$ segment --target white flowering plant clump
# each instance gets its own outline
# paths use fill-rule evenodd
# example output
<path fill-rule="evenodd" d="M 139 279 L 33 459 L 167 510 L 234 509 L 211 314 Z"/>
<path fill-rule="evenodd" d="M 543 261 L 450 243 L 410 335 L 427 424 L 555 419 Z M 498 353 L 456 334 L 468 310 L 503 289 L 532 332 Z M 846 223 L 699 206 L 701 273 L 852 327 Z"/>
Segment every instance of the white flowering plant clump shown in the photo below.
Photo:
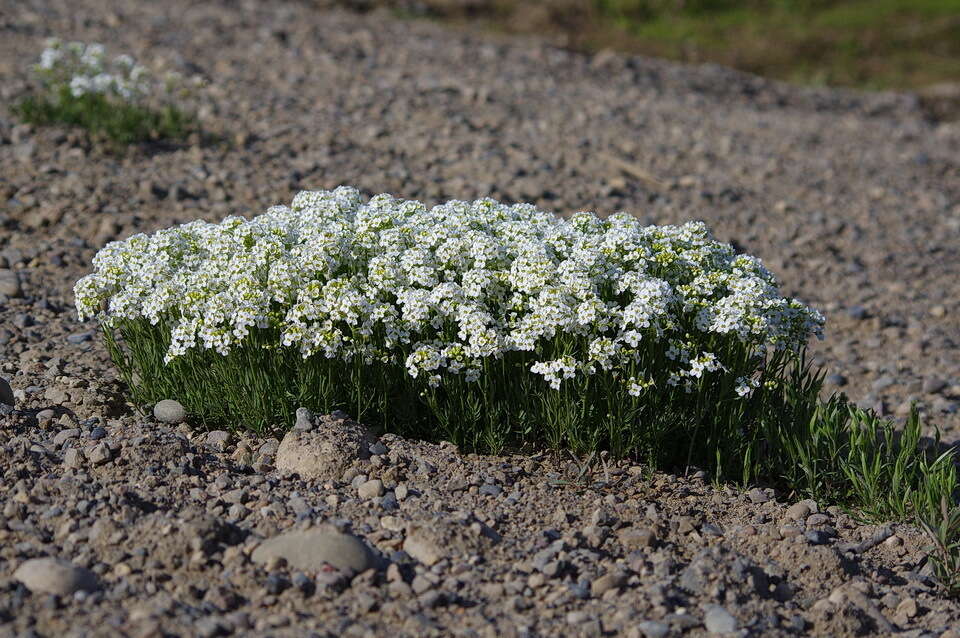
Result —
<path fill-rule="evenodd" d="M 188 80 L 176 72 L 156 73 L 126 54 L 108 56 L 105 47 L 100 43 L 65 42 L 55 37 L 47 40 L 38 62 L 33 67 L 38 86 L 37 92 L 20 102 L 18 109 L 23 118 L 38 124 L 60 123 L 80 126 L 105 135 L 116 142 L 129 143 L 151 138 L 181 138 L 190 130 L 190 117 L 182 107 L 190 100 L 201 83 L 197 77 Z"/>
<path fill-rule="evenodd" d="M 128 101 L 141 100 L 151 93 L 154 83 L 152 75 L 147 68 L 137 63 L 131 56 L 124 54 L 111 58 L 107 57 L 105 47 L 100 43 L 64 42 L 56 38 L 46 40 L 46 46 L 35 69 L 47 87 L 56 90 L 62 87 L 68 88 L 70 96 L 79 98 L 85 95 L 97 94 Z"/>
<path fill-rule="evenodd" d="M 713 239 L 703 223 L 649 227 L 625 213 L 603 218 L 580 212 L 565 220 L 525 204 L 505 205 L 492 200 L 453 201 L 432 208 L 383 194 L 364 201 L 356 189 L 344 187 L 331 191 L 298 193 L 290 206 L 277 206 L 250 220 L 232 216 L 219 223 L 194 222 L 108 244 L 94 257 L 94 272 L 75 284 L 80 319 L 99 318 L 114 357 L 142 402 L 177 397 L 200 419 L 261 429 L 282 424 L 299 404 L 319 410 L 344 409 L 369 422 L 487 450 L 542 441 L 554 446 L 659 454 L 677 449 L 671 436 L 717 438 L 717 429 L 743 430 L 770 407 L 768 396 L 781 393 L 788 365 L 798 362 L 810 337 L 821 333 L 823 317 L 800 302 L 780 296 L 774 276 L 757 260 Z"/>

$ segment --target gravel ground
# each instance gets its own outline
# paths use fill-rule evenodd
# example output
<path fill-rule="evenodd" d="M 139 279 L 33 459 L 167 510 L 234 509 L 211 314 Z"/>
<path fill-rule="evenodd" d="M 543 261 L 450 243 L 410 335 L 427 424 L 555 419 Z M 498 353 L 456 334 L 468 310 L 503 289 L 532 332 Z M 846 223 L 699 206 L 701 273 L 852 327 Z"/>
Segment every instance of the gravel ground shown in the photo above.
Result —
<path fill-rule="evenodd" d="M 721 238 L 759 256 L 784 280 L 784 290 L 826 311 L 828 337 L 814 348 L 833 388 L 897 417 L 916 399 L 951 442 L 960 439 L 960 125 L 928 123 L 913 96 L 795 88 L 716 67 L 688 67 L 642 58 L 573 55 L 535 42 L 481 38 L 433 25 L 310 7 L 308 3 L 33 1 L 0 5 L 0 376 L 10 381 L 17 410 L 0 415 L 3 438 L 0 456 L 0 636 L 5 635 L 581 635 L 858 635 L 959 636 L 960 605 L 942 598 L 931 581 L 922 538 L 909 526 L 863 526 L 829 503 L 789 502 L 786 495 L 715 488 L 701 477 L 674 477 L 598 457 L 588 467 L 554 456 L 494 458 L 460 454 L 455 448 L 369 434 L 339 415 L 301 419 L 300 429 L 282 442 L 195 431 L 131 409 L 95 333 L 74 319 L 71 287 L 106 241 L 192 219 L 256 213 L 302 189 L 350 185 L 429 201 L 486 196 L 534 203 L 557 212 L 629 210 L 657 224 L 704 218 Z M 205 76 L 211 82 L 203 122 L 227 142 L 108 155 L 77 132 L 18 126 L 8 104 L 27 87 L 28 67 L 52 35 L 105 42 L 145 60 L 159 58 Z M 317 568 L 318 555 L 335 564 Z"/>

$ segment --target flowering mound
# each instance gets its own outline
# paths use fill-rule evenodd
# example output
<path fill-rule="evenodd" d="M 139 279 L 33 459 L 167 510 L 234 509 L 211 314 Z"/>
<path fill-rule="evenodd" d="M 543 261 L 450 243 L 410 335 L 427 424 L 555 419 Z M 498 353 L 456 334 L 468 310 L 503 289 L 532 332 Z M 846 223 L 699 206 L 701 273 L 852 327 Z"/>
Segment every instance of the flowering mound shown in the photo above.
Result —
<path fill-rule="evenodd" d="M 147 68 L 137 63 L 131 56 L 124 54 L 108 59 L 103 45 L 96 43 L 66 42 L 53 38 L 48 40 L 35 70 L 50 86 L 66 86 L 74 98 L 90 94 L 101 94 L 127 101 L 142 99 L 150 94 L 154 83 L 152 76 Z"/>
<path fill-rule="evenodd" d="M 98 43 L 66 42 L 53 38 L 47 40 L 38 63 L 34 66 L 39 92 L 23 100 L 15 108 L 26 121 L 38 124 L 60 123 L 79 126 L 105 134 L 116 142 L 129 143 L 153 137 L 175 138 L 184 136 L 188 131 L 190 120 L 180 109 L 191 88 L 179 74 L 172 72 L 159 76 L 124 53 L 109 59 L 103 45 Z"/>
<path fill-rule="evenodd" d="M 300 192 L 289 206 L 278 206 L 251 220 L 231 216 L 217 225 L 199 221 L 106 245 L 94 259 L 95 271 L 78 282 L 75 291 L 80 318 L 100 318 L 115 359 L 139 400 L 178 398 L 200 419 L 258 428 L 283 424 L 300 404 L 320 410 L 344 409 L 367 421 L 485 449 L 544 440 L 550 444 L 658 454 L 671 447 L 670 434 L 704 432 L 703 444 L 713 440 L 718 420 L 741 429 L 764 412 L 812 334 L 819 334 L 824 321 L 818 312 L 779 294 L 775 278 L 756 260 L 712 239 L 703 223 L 647 227 L 625 213 L 603 219 L 581 212 L 566 221 L 525 204 L 507 206 L 486 198 L 472 203 L 453 201 L 433 208 L 381 194 L 365 202 L 355 189 L 342 187 L 330 192 Z"/>

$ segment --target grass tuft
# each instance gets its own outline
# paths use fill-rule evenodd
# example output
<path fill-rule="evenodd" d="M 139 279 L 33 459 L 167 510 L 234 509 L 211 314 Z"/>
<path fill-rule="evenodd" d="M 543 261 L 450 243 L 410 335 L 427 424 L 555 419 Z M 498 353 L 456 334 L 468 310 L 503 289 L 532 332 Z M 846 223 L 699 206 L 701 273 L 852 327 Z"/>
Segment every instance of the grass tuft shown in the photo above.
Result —
<path fill-rule="evenodd" d="M 167 105 L 158 110 L 135 104 L 128 104 L 112 100 L 101 94 L 85 94 L 78 97 L 73 96 L 68 88 L 63 87 L 55 99 L 39 95 L 28 95 L 14 106 L 14 112 L 26 123 L 42 126 L 61 124 L 83 128 L 95 135 L 101 136 L 118 145 L 127 145 L 150 141 L 165 140 L 169 141 L 182 140 L 197 129 L 193 118 L 171 105 Z"/>

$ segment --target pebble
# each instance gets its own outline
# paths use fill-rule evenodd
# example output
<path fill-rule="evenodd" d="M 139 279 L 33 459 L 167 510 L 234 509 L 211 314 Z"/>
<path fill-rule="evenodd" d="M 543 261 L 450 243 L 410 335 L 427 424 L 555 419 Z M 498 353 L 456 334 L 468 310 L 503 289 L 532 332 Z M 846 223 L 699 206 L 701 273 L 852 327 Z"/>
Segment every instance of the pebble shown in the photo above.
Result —
<path fill-rule="evenodd" d="M 477 491 L 482 495 L 492 496 L 494 497 L 499 496 L 502 492 L 502 488 L 499 486 L 491 484 L 483 484 Z"/>
<path fill-rule="evenodd" d="M 365 543 L 355 536 L 341 532 L 330 525 L 301 531 L 293 531 L 284 533 L 269 539 L 260 544 L 251 555 L 252 561 L 263 564 L 279 558 L 285 559 L 288 565 L 296 569 L 309 572 L 319 572 L 327 565 L 346 572 L 362 572 L 378 565 L 375 556 Z"/>
<path fill-rule="evenodd" d="M 295 420 L 294 429 L 301 431 L 309 431 L 313 429 L 314 425 L 314 415 L 310 410 L 304 407 L 298 407 L 295 413 Z"/>
<path fill-rule="evenodd" d="M 766 491 L 759 488 L 753 488 L 747 493 L 747 497 L 749 498 L 751 502 L 758 504 L 766 502 L 772 499 Z"/>
<path fill-rule="evenodd" d="M 71 468 L 75 469 L 79 468 L 83 465 L 85 458 L 83 451 L 78 448 L 69 448 L 64 454 L 64 464 L 67 468 Z"/>
<path fill-rule="evenodd" d="M 44 392 L 44 398 L 54 405 L 60 405 L 69 402 L 70 398 L 69 394 L 61 388 L 55 386 L 47 388 Z"/>
<path fill-rule="evenodd" d="M 15 271 L 7 269 L 0 269 L 0 294 L 10 298 L 18 298 L 23 294 L 18 276 Z"/>
<path fill-rule="evenodd" d="M 811 511 L 809 505 L 802 501 L 790 506 L 786 511 L 785 516 L 787 519 L 796 521 L 805 520 L 809 515 Z"/>
<path fill-rule="evenodd" d="M 892 376 L 888 375 L 884 375 L 874 381 L 871 387 L 876 392 L 880 392 L 896 384 L 897 383 L 896 379 Z"/>
<path fill-rule="evenodd" d="M 861 320 L 865 319 L 869 317 L 869 313 L 864 307 L 859 305 L 855 305 L 847 309 L 848 316 L 856 320 Z"/>
<path fill-rule="evenodd" d="M 569 585 L 569 591 L 574 597 L 583 600 L 590 598 L 590 585 L 589 581 L 581 581 Z"/>
<path fill-rule="evenodd" d="M 431 590 L 419 596 L 418 600 L 423 607 L 430 609 L 438 607 L 445 602 L 446 599 L 443 593 L 433 590 Z"/>
<path fill-rule="evenodd" d="M 207 446 L 219 452 L 224 452 L 228 447 L 231 439 L 231 435 L 229 432 L 222 430 L 214 430 L 207 433 L 205 438 L 205 442 Z"/>
<path fill-rule="evenodd" d="M 310 594 L 315 585 L 312 579 L 302 572 L 296 572 L 292 577 L 291 581 L 292 585 L 305 594 Z"/>
<path fill-rule="evenodd" d="M 830 522 L 830 517 L 824 514 L 816 513 L 818 514 L 813 514 L 806 518 L 806 524 L 809 526 L 816 526 L 825 525 Z"/>
<path fill-rule="evenodd" d="M 667 624 L 655 621 L 646 620 L 638 623 L 636 627 L 645 638 L 663 638 L 668 635 L 670 628 Z"/>
<path fill-rule="evenodd" d="M 380 507 L 386 511 L 392 511 L 398 509 L 399 505 L 397 498 L 393 492 L 386 492 L 380 500 Z"/>
<path fill-rule="evenodd" d="M 783 538 L 790 538 L 795 537 L 801 535 L 803 531 L 798 527 L 794 525 L 783 525 L 778 530 L 780 534 Z"/>
<path fill-rule="evenodd" d="M 386 455 L 389 451 L 388 447 L 378 440 L 369 447 L 369 451 L 371 455 Z"/>
<path fill-rule="evenodd" d="M 72 428 L 68 429 L 62 430 L 54 436 L 53 442 L 56 447 L 60 447 L 67 441 L 79 437 L 81 432 L 79 428 Z"/>
<path fill-rule="evenodd" d="M 419 561 L 428 567 L 433 565 L 440 561 L 444 555 L 440 548 L 435 545 L 430 535 L 421 533 L 417 529 L 413 529 L 405 538 L 403 548 L 411 557 Z"/>
<path fill-rule="evenodd" d="M 706 523 L 701 526 L 701 534 L 708 536 L 722 537 L 724 533 L 723 529 L 716 525 L 711 523 Z"/>
<path fill-rule="evenodd" d="M 821 530 L 808 530 L 803 534 L 811 545 L 823 545 L 828 543 L 830 539 L 830 535 L 826 532 Z"/>
<path fill-rule="evenodd" d="M 169 399 L 164 399 L 157 403 L 154 407 L 153 413 L 155 418 L 162 423 L 173 424 L 178 424 L 186 421 L 186 410 L 179 402 Z"/>
<path fill-rule="evenodd" d="M 367 500 L 384 495 L 385 490 L 382 481 L 378 479 L 374 479 L 363 482 L 357 489 L 358 495 L 363 499 Z"/>
<path fill-rule="evenodd" d="M 112 452 L 109 446 L 105 443 L 100 443 L 87 452 L 87 457 L 93 465 L 101 465 L 109 462 L 112 458 Z"/>
<path fill-rule="evenodd" d="M 838 387 L 843 387 L 847 385 L 848 379 L 843 375 L 838 373 L 834 373 L 827 376 L 825 379 L 826 384 Z"/>
<path fill-rule="evenodd" d="M 899 603 L 896 608 L 895 615 L 903 617 L 912 618 L 916 616 L 918 612 L 918 608 L 916 600 L 909 596 Z"/>
<path fill-rule="evenodd" d="M 617 538 L 622 545 L 629 550 L 646 548 L 654 546 L 657 540 L 656 534 L 651 530 L 646 528 L 632 527 L 620 529 L 617 533 Z"/>
<path fill-rule="evenodd" d="M 66 339 L 68 343 L 76 345 L 89 341 L 93 338 L 95 332 L 91 331 L 77 333 L 68 335 Z"/>
<path fill-rule="evenodd" d="M 69 561 L 53 558 L 38 558 L 28 560 L 19 566 L 13 575 L 14 579 L 23 583 L 31 592 L 53 594 L 61 596 L 69 596 L 78 591 L 96 591 L 99 587 L 97 576 L 92 572 L 84 568 L 76 566 Z"/>
<path fill-rule="evenodd" d="M 707 630 L 712 633 L 721 634 L 731 633 L 737 630 L 738 623 L 735 617 L 723 607 L 716 605 L 710 605 L 707 609 L 704 619 L 704 624 Z"/>
<path fill-rule="evenodd" d="M 226 635 L 229 633 L 227 625 L 219 618 L 215 616 L 208 616 L 199 618 L 192 626 L 198 637 L 205 638 L 211 638 L 217 636 Z"/>
<path fill-rule="evenodd" d="M 566 619 L 567 623 L 572 625 L 579 624 L 583 623 L 590 619 L 589 613 L 579 610 L 575 611 L 572 611 L 567 614 Z"/>
<path fill-rule="evenodd" d="M 104 439 L 107 435 L 107 431 L 102 427 L 98 426 L 93 428 L 88 435 L 90 439 L 94 441 Z"/>
<path fill-rule="evenodd" d="M 4 378 L 0 377 L 0 404 L 4 404 L 13 407 L 15 404 L 15 398 L 11 386 Z"/>
<path fill-rule="evenodd" d="M 276 455 L 281 442 L 274 438 L 270 438 L 265 441 L 258 449 L 257 453 L 262 457 L 272 457 Z"/>
<path fill-rule="evenodd" d="M 935 377 L 925 378 L 923 382 L 922 389 L 924 393 L 931 394 L 935 394 L 940 392 L 947 387 L 947 383 L 944 379 Z"/>
<path fill-rule="evenodd" d="M 591 584 L 591 595 L 598 598 L 611 589 L 619 589 L 626 583 L 627 579 L 626 574 L 620 571 L 612 571 L 595 579 Z"/>
<path fill-rule="evenodd" d="M 414 577 L 410 585 L 415 594 L 419 595 L 431 589 L 435 586 L 435 583 L 421 574 Z"/>

